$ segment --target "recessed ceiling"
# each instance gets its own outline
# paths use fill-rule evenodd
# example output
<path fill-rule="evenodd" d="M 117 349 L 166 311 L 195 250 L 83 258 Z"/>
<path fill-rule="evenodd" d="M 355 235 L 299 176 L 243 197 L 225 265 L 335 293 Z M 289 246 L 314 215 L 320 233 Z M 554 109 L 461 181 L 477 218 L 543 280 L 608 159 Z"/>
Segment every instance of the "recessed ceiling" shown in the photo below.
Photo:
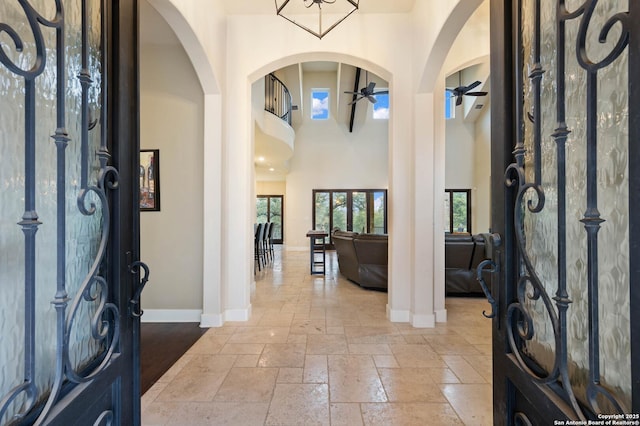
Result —
<path fill-rule="evenodd" d="M 413 8 L 416 0 L 361 0 L 359 3 L 359 9 L 358 13 L 405 13 L 410 12 Z M 225 9 L 228 14 L 275 14 L 275 2 L 268 0 L 257 1 L 255 0 L 224 0 Z M 294 1 L 303 1 L 301 0 L 291 0 Z"/>

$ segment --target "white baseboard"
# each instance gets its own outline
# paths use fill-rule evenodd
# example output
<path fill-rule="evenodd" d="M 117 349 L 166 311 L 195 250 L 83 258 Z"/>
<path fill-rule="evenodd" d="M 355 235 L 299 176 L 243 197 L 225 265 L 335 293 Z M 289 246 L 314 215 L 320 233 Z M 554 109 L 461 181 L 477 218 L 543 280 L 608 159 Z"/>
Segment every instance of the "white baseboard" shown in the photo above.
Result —
<path fill-rule="evenodd" d="M 405 310 L 396 310 L 390 309 L 388 305 L 387 306 L 387 316 L 391 322 L 409 322 L 410 320 L 410 312 Z"/>
<path fill-rule="evenodd" d="M 176 309 L 145 309 L 141 318 L 141 322 L 146 323 L 171 322 L 177 323 L 182 322 L 200 322 L 201 320 L 202 310 Z"/>
<path fill-rule="evenodd" d="M 250 304 L 246 309 L 240 309 L 226 310 L 224 313 L 224 321 L 248 321 L 251 316 L 252 308 Z"/>
<path fill-rule="evenodd" d="M 219 327 L 223 326 L 224 322 L 222 314 L 202 314 L 200 318 L 200 327 L 205 328 Z"/>
<path fill-rule="evenodd" d="M 435 328 L 435 323 L 436 315 L 419 315 L 411 314 L 411 325 L 416 328 Z"/>
<path fill-rule="evenodd" d="M 444 323 L 447 322 L 447 310 L 445 309 L 441 309 L 443 310 L 436 310 L 435 313 L 435 318 L 436 322 Z"/>

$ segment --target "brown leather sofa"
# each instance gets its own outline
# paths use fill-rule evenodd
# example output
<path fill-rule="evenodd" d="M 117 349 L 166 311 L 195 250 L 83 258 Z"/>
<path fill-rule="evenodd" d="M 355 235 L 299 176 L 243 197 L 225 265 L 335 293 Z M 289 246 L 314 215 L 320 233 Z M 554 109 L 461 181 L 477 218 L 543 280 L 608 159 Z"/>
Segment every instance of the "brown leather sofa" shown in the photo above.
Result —
<path fill-rule="evenodd" d="M 476 294 L 480 295 L 483 294 L 482 288 L 476 279 L 476 268 L 487 257 L 485 253 L 485 242 L 482 235 L 459 234 L 445 234 L 445 290 L 447 295 Z"/>
<path fill-rule="evenodd" d="M 337 253 L 339 270 L 342 275 L 351 281 L 358 284 L 363 288 L 387 291 L 388 283 L 388 235 L 364 234 L 342 231 L 333 231 L 332 240 Z"/>

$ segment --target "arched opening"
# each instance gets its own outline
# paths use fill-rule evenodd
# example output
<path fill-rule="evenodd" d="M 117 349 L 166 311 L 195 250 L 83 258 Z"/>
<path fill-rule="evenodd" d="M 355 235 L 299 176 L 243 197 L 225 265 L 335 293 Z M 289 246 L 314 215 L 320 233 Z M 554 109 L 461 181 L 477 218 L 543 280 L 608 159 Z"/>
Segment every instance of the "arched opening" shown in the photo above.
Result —
<path fill-rule="evenodd" d="M 315 54 L 309 53 L 280 59 L 264 66 L 252 73 L 248 80 L 251 84 L 253 114 L 262 114 L 265 76 L 274 73 L 289 87 L 294 103 L 298 108 L 293 112 L 292 125 L 296 135 L 293 156 L 286 159 L 286 175 L 272 178 L 264 164 L 279 170 L 285 167 L 277 162 L 277 152 L 272 156 L 262 150 L 261 142 L 264 137 L 259 126 L 251 126 L 256 130 L 252 135 L 255 151 L 263 154 L 261 158 L 255 157 L 255 163 L 258 173 L 254 175 L 255 187 L 254 196 L 264 193 L 283 195 L 285 208 L 285 251 L 308 251 L 308 240 L 305 235 L 308 230 L 317 227 L 313 220 L 317 211 L 312 206 L 312 193 L 316 190 L 333 190 L 347 200 L 347 190 L 385 189 L 389 188 L 389 120 L 373 120 L 372 104 L 368 99 L 356 104 L 353 122 L 350 130 L 352 96 L 343 92 L 354 90 L 356 79 L 356 68 L 365 66 L 357 84 L 359 88 L 373 81 L 380 87 L 393 91 L 390 72 L 363 59 L 339 54 Z M 315 86 L 327 89 L 330 97 L 327 108 L 329 118 L 321 122 L 311 119 L 311 92 Z M 332 223 L 331 227 L 337 227 L 344 231 L 356 230 L 351 222 L 347 223 L 348 209 L 353 206 L 353 198 L 349 198 L 349 205 L 344 207 L 344 222 Z M 373 233 L 359 226 L 358 232 Z M 257 118 L 252 115 L 251 122 Z M 387 76 L 388 80 L 377 73 Z"/>

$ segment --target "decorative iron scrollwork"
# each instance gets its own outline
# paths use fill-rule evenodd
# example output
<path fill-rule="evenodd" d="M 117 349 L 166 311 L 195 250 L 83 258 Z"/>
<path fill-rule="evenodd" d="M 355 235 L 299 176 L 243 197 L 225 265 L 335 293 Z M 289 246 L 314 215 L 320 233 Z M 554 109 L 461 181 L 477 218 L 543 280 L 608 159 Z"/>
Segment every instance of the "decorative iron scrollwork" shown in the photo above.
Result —
<path fill-rule="evenodd" d="M 613 27 L 621 28 L 620 35 L 612 49 L 599 61 L 592 60 L 588 52 L 586 38 L 598 0 L 587 0 L 573 11 L 568 11 L 564 0 L 557 1 L 555 61 L 556 65 L 557 125 L 552 137 L 556 145 L 557 180 L 556 188 L 549 188 L 557 194 L 558 259 L 558 288 L 553 298 L 548 294 L 528 250 L 525 232 L 525 214 L 538 214 L 545 209 L 546 197 L 541 178 L 542 143 L 541 84 L 545 71 L 541 66 L 540 0 L 533 0 L 534 31 L 531 80 L 533 113 L 519 114 L 522 127 L 528 119 L 533 127 L 532 136 L 532 179 L 528 182 L 525 170 L 525 156 L 527 150 L 522 139 L 517 140 L 514 151 L 515 161 L 505 171 L 505 186 L 515 189 L 514 218 L 513 228 L 518 250 L 519 274 L 516 290 L 516 300 L 507 307 L 506 318 L 509 345 L 521 369 L 540 385 L 561 384 L 555 387 L 581 420 L 586 420 L 585 411 L 575 396 L 569 375 L 567 336 L 567 312 L 572 302 L 567 290 L 566 259 L 567 208 L 566 203 L 566 143 L 570 130 L 565 122 L 566 106 L 565 68 L 567 59 L 565 26 L 568 21 L 580 19 L 576 47 L 576 61 L 587 73 L 586 115 L 587 119 L 586 146 L 587 153 L 586 182 L 587 209 L 582 220 L 587 234 L 588 305 L 589 313 L 589 379 L 586 396 L 589 407 L 596 414 L 602 412 L 596 400 L 598 396 L 607 400 L 618 413 L 626 411 L 618 398 L 601 384 L 598 308 L 598 231 L 604 221 L 599 215 L 597 197 L 597 139 L 598 71 L 613 63 L 628 46 L 631 24 L 628 13 L 617 13 L 606 21 L 599 35 L 599 43 L 605 43 Z M 534 321 L 528 307 L 528 301 L 541 301 L 552 327 L 554 346 L 553 367 L 546 372 L 533 367 L 523 351 L 523 342 L 531 341 L 535 335 Z M 520 94 L 518 105 L 520 110 L 524 95 Z M 521 417 L 521 424 L 531 424 Z"/>
<path fill-rule="evenodd" d="M 4 43 L 0 42 L 0 63 L 15 74 L 24 78 L 25 92 L 25 213 L 20 224 L 25 236 L 25 380 L 0 400 L 0 421 L 11 415 L 9 422 L 20 421 L 37 408 L 37 404 L 44 403 L 34 424 L 43 424 L 58 401 L 64 384 L 88 382 L 103 372 L 111 360 L 119 341 L 119 310 L 116 304 L 110 302 L 109 286 L 103 272 L 111 223 L 108 191 L 118 189 L 118 170 L 106 164 L 109 157 L 106 138 L 102 137 L 97 156 L 101 165 L 95 184 L 90 184 L 89 132 L 97 126 L 97 120 L 89 120 L 89 94 L 92 82 L 88 65 L 88 0 L 81 0 L 82 12 L 82 70 L 78 76 L 82 88 L 81 99 L 81 184 L 76 206 L 82 215 L 91 216 L 99 211 L 101 215 L 100 241 L 91 265 L 76 294 L 71 298 L 67 290 L 66 196 L 68 181 L 65 151 L 70 141 L 66 128 L 66 71 L 65 18 L 62 0 L 55 0 L 55 17 L 50 20 L 38 13 L 28 0 L 17 0 L 24 12 L 32 33 L 35 55 L 30 67 L 23 69 L 8 56 Z M 46 50 L 54 51 L 54 46 L 46 48 L 41 26 L 55 29 L 56 127 L 53 137 L 57 151 L 56 192 L 57 219 L 56 234 L 56 290 L 52 303 L 56 312 L 56 348 L 53 385 L 43 401 L 35 382 L 36 358 L 35 330 L 36 316 L 35 306 L 36 244 L 35 235 L 40 224 L 36 208 L 36 92 L 35 79 L 43 73 L 47 65 Z M 100 351 L 90 367 L 77 365 L 72 361 L 70 342 L 73 331 L 82 326 L 88 327 L 88 334 Z M 0 33 L 5 33 L 13 43 L 17 52 L 22 52 L 25 44 L 15 29 L 4 23 L 0 23 Z M 81 305 L 89 303 L 94 311 L 91 320 L 86 324 L 78 318 Z M 109 424 L 114 414 L 105 412 L 97 424 Z"/>
<path fill-rule="evenodd" d="M 53 28 L 58 36 L 57 50 L 63 49 L 64 15 L 61 0 L 55 0 L 55 17 L 49 20 L 39 13 L 25 0 L 18 2 L 23 10 L 31 31 L 35 48 L 35 55 L 30 68 L 23 68 L 11 59 L 5 51 L 5 45 L 0 42 L 0 63 L 13 73 L 24 78 L 25 96 L 25 153 L 24 157 L 25 167 L 24 171 L 25 187 L 25 211 L 19 224 L 22 228 L 25 240 L 25 288 L 24 365 L 24 381 L 0 399 L 0 421 L 7 416 L 9 410 L 24 394 L 24 401 L 9 421 L 20 421 L 34 408 L 38 398 L 38 391 L 35 384 L 36 369 L 35 362 L 36 343 L 35 339 L 36 317 L 35 307 L 36 279 L 36 234 L 40 223 L 36 207 L 36 90 L 35 79 L 44 72 L 46 65 L 46 48 L 41 26 Z M 0 33 L 8 34 L 17 52 L 22 52 L 25 44 L 15 29 L 5 23 L 0 23 Z M 59 120 L 64 115 L 59 115 L 58 128 L 54 137 L 58 146 L 66 146 L 68 139 L 64 130 L 64 120 Z M 66 300 L 66 293 L 58 289 L 56 300 Z"/>

